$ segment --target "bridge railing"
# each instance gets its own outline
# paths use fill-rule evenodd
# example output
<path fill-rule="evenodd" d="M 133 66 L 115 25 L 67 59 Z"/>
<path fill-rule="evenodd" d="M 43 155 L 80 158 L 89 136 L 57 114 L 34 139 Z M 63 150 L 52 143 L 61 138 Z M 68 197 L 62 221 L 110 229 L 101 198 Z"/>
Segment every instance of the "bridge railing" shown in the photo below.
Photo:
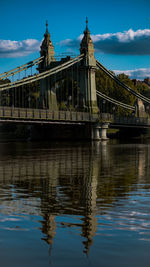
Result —
<path fill-rule="evenodd" d="M 113 120 L 113 124 L 124 125 L 138 125 L 136 126 L 141 125 L 150 125 L 150 118 L 146 117 L 120 117 L 114 116 Z"/>
<path fill-rule="evenodd" d="M 114 119 L 114 115 L 109 113 L 100 113 L 100 120 L 103 121 L 112 122 Z"/>
<path fill-rule="evenodd" d="M 12 120 L 19 121 L 36 121 L 41 122 L 41 121 L 45 122 L 52 121 L 56 121 L 81 122 L 94 122 L 92 123 L 99 122 L 107 122 L 111 124 L 111 125 L 118 126 L 124 125 L 129 126 L 150 126 L 150 118 L 140 117 L 118 117 L 114 115 L 107 113 L 93 114 L 89 112 L 85 112 L 65 111 L 53 111 L 46 109 L 35 109 L 23 108 L 5 107 L 1 107 L 0 105 L 0 120 L 6 121 L 9 120 L 14 121 Z"/>
<path fill-rule="evenodd" d="M 1 119 L 10 120 L 8 119 L 15 120 L 24 120 L 51 121 L 62 121 L 87 122 L 95 122 L 99 120 L 99 114 L 92 114 L 88 112 L 84 112 L 66 111 L 53 111 L 46 109 L 47 110 L 41 109 L 34 109 L 24 108 L 4 107 L 0 107 L 0 119 L 3 120 Z"/>

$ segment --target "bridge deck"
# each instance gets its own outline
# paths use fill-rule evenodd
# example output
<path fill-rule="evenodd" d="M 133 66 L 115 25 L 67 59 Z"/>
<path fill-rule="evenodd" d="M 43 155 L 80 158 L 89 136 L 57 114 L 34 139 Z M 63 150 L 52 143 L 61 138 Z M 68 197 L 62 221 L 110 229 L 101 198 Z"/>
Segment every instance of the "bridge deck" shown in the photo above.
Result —
<path fill-rule="evenodd" d="M 108 113 L 94 114 L 89 113 L 91 112 L 86 112 L 64 111 L 51 111 L 47 109 L 32 109 L 24 108 L 4 107 L 0 107 L 0 122 L 27 123 L 31 123 L 35 124 L 39 123 L 54 124 L 78 124 L 93 123 L 100 122 L 104 123 L 107 122 L 111 125 L 109 126 L 115 128 L 132 127 L 136 127 L 140 128 L 143 127 L 147 128 L 150 127 L 150 118 L 127 117 L 117 117 Z"/>
<path fill-rule="evenodd" d="M 99 115 L 97 114 L 92 114 L 88 112 L 84 112 L 64 111 L 51 111 L 47 109 L 35 109 L 6 107 L 0 107 L 0 121 L 3 122 L 19 122 L 30 123 L 28 122 L 35 123 L 57 123 L 61 124 L 65 123 L 74 123 L 78 124 L 92 122 L 90 123 L 95 122 L 99 119 Z"/>
<path fill-rule="evenodd" d="M 146 117 L 119 117 L 113 116 L 113 119 L 110 124 L 110 127 L 115 128 L 134 128 L 132 127 L 137 128 L 149 128 L 150 126 L 150 118 Z"/>

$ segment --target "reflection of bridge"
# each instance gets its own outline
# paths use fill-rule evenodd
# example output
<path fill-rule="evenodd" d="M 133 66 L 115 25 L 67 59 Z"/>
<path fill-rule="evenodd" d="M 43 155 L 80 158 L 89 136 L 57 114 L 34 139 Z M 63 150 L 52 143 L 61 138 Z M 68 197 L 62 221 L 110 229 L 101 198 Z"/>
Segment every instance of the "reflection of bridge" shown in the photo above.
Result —
<path fill-rule="evenodd" d="M 122 152 L 128 148 L 128 154 L 123 152 L 121 158 L 119 153 L 117 147 L 105 145 L 105 142 L 99 143 L 93 141 L 92 146 L 86 145 L 80 146 L 76 145 L 72 147 L 64 145 L 60 147 L 55 146 L 48 149 L 46 145 L 42 147 L 37 147 L 37 144 L 21 144 L 15 145 L 15 153 L 14 150 L 14 144 L 0 144 L 0 183 L 1 187 L 0 194 L 1 198 L 0 202 L 1 206 L 10 208 L 12 214 L 36 215 L 40 215 L 44 218 L 40 221 L 41 225 L 41 230 L 47 243 L 51 245 L 54 241 L 55 235 L 59 235 L 58 227 L 68 228 L 75 232 L 74 229 L 78 229 L 78 233 L 82 236 L 82 240 L 84 247 L 84 252 L 88 253 L 90 247 L 94 241 L 94 237 L 96 234 L 98 222 L 97 209 L 104 215 L 108 212 L 110 205 L 114 205 L 120 196 L 128 197 L 128 193 L 133 190 L 133 184 L 137 184 L 143 180 L 149 181 L 149 168 L 148 168 L 150 151 L 148 146 L 143 147 L 131 146 L 130 148 L 122 146 Z M 136 161 L 130 161 L 129 158 L 133 152 L 136 156 Z M 70 220 L 70 216 L 79 216 L 77 221 Z M 4 208 L 3 213 L 7 214 L 8 210 Z M 63 215 L 67 215 L 64 221 Z M 57 217 L 61 218 L 58 223 Z M 128 161 L 128 168 L 125 167 Z M 122 178 L 120 180 L 120 172 Z M 119 186 L 120 190 L 116 190 Z M 100 227 L 103 227 L 101 223 Z"/>
<path fill-rule="evenodd" d="M 27 122 L 33 125 L 38 123 L 61 124 L 76 123 L 74 124 L 85 123 L 90 123 L 89 137 L 93 139 L 106 138 L 106 131 L 109 125 L 115 125 L 119 127 L 129 126 L 132 127 L 149 127 L 149 120 L 144 119 L 145 114 L 143 104 L 132 106 L 114 99 L 96 90 L 96 86 L 95 73 L 97 69 L 101 70 L 110 78 L 121 87 L 139 99 L 150 104 L 150 99 L 136 92 L 122 82 L 111 72 L 95 59 L 94 52 L 94 47 L 88 27 L 88 21 L 86 21 L 86 28 L 80 46 L 80 55 L 74 58 L 68 56 L 56 62 L 54 48 L 48 30 L 48 26 L 46 23 L 46 31 L 44 35 L 44 39 L 41 46 L 40 57 L 28 63 L 0 75 L 0 116 L 1 122 L 19 122 L 23 123 Z M 121 108 L 129 110 L 132 116 L 120 119 L 108 114 L 102 114 L 100 108 L 102 99 Z M 38 64 L 38 73 L 33 75 L 32 72 Z M 28 71 L 31 70 L 30 76 Z M 19 79 L 16 78 L 19 74 Z"/>

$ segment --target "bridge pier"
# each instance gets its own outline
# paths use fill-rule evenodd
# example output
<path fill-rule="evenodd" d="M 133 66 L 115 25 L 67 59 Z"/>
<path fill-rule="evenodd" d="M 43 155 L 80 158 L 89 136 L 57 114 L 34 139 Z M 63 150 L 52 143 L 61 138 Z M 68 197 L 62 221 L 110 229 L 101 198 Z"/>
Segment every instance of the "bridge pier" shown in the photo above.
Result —
<path fill-rule="evenodd" d="M 100 139 L 100 125 L 94 125 L 92 128 L 92 140 L 94 140 L 99 141 Z"/>
<path fill-rule="evenodd" d="M 92 140 L 99 140 L 103 141 L 108 140 L 107 134 L 107 130 L 109 126 L 109 123 L 102 123 L 100 124 L 101 123 L 93 125 L 92 130 Z"/>
<path fill-rule="evenodd" d="M 92 113 L 98 113 L 99 109 L 97 105 L 96 85 L 95 72 L 96 74 L 96 60 L 94 54 L 94 46 L 91 38 L 89 29 L 88 28 L 88 22 L 86 19 L 86 27 L 82 40 L 80 44 L 80 53 L 81 55 L 85 54 L 84 55 L 80 68 L 80 82 L 79 80 L 80 85 L 81 101 L 80 100 L 82 109 L 83 108 L 87 107 Z M 95 133 L 96 135 L 96 131 L 95 129 Z"/>
<path fill-rule="evenodd" d="M 101 127 L 100 128 L 100 136 L 101 140 L 108 140 L 107 135 L 107 131 L 109 124 L 110 123 L 102 123 Z"/>

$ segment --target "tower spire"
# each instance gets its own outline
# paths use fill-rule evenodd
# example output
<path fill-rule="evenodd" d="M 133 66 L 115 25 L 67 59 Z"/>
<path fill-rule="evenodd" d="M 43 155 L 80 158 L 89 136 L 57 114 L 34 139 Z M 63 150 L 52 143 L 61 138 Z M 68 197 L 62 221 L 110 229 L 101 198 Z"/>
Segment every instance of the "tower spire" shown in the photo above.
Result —
<path fill-rule="evenodd" d="M 51 62 L 55 61 L 55 56 L 54 47 L 51 40 L 49 31 L 48 30 L 48 22 L 46 19 L 46 31 L 44 35 L 44 38 L 41 45 L 41 49 L 40 52 L 41 56 L 44 56 L 44 59 L 40 66 L 41 66 L 43 67 L 39 67 L 43 69 L 49 66 Z"/>
<path fill-rule="evenodd" d="M 46 19 L 46 33 L 48 33 L 48 21 Z"/>
<path fill-rule="evenodd" d="M 86 15 L 86 29 L 88 32 L 88 17 Z"/>
<path fill-rule="evenodd" d="M 89 29 L 88 28 L 88 19 L 86 16 L 86 27 L 84 31 L 84 35 L 80 45 L 80 52 L 83 53 L 88 53 L 90 50 L 90 54 L 91 52 L 94 53 L 94 48 L 93 43 L 91 38 Z"/>

